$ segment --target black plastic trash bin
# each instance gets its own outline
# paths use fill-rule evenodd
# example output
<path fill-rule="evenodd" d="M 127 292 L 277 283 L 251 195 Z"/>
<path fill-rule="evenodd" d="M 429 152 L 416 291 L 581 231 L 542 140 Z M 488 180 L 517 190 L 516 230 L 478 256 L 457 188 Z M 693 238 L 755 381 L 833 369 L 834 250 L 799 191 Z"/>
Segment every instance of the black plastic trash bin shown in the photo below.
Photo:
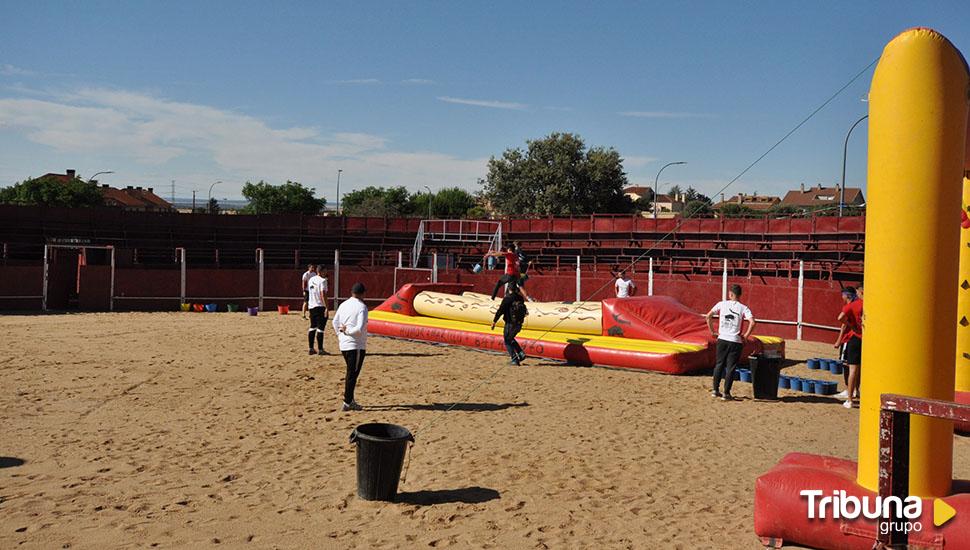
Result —
<path fill-rule="evenodd" d="M 778 388 L 780 365 L 780 358 L 765 355 L 749 356 L 749 366 L 751 371 L 752 377 L 753 394 L 755 399 L 765 399 L 778 400 Z"/>
<path fill-rule="evenodd" d="M 371 423 L 358 426 L 350 435 L 350 442 L 357 445 L 356 463 L 357 467 L 357 491 L 359 497 L 368 500 L 393 501 L 396 495 L 400 476 L 408 442 L 414 442 L 414 438 L 408 429 L 398 425 L 383 423 Z"/>

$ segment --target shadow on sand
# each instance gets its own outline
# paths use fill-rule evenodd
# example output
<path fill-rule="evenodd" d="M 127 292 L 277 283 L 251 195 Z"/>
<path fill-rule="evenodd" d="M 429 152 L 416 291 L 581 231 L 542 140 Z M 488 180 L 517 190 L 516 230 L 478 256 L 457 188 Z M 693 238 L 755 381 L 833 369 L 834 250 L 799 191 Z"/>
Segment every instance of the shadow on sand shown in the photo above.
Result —
<path fill-rule="evenodd" d="M 22 466 L 25 462 L 25 460 L 18 458 L 12 457 L 0 456 L 0 469 L 5 468 Z"/>
<path fill-rule="evenodd" d="M 389 411 L 404 410 L 431 411 L 444 411 L 485 412 L 498 411 L 513 408 L 526 407 L 530 405 L 526 402 L 520 403 L 474 403 L 466 402 L 457 404 L 451 403 L 409 404 L 366 406 L 367 410 Z"/>
<path fill-rule="evenodd" d="M 500 493 L 493 489 L 478 487 L 467 487 L 469 488 L 442 490 L 434 490 L 399 493 L 396 498 L 396 502 L 424 506 L 449 503 L 462 503 L 473 504 L 482 503 L 500 498 Z"/>

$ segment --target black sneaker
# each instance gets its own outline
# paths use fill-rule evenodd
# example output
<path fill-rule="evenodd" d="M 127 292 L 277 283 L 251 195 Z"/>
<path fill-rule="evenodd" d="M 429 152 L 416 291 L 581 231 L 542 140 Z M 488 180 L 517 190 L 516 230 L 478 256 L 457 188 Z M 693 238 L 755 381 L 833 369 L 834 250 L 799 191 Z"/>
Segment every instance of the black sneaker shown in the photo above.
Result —
<path fill-rule="evenodd" d="M 310 348 L 308 354 L 310 355 L 314 355 L 318 353 L 314 350 L 314 349 Z"/>
<path fill-rule="evenodd" d="M 525 360 L 526 359 L 526 355 L 524 351 L 520 351 L 518 354 L 518 359 L 520 362 Z"/>
<path fill-rule="evenodd" d="M 733 401 L 736 399 L 730 394 L 725 393 L 727 394 L 722 395 L 720 398 L 723 401 Z"/>
<path fill-rule="evenodd" d="M 711 396 L 713 398 L 722 398 L 722 394 L 718 391 L 712 391 Z"/>

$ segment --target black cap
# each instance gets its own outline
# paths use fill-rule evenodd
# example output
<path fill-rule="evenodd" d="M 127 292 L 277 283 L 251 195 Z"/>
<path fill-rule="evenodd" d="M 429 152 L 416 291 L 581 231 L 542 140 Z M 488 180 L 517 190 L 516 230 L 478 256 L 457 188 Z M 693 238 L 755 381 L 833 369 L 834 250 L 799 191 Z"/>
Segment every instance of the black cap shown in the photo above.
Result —
<path fill-rule="evenodd" d="M 351 291 L 353 294 L 362 295 L 364 294 L 366 290 L 365 286 L 361 283 L 357 281 L 352 287 Z"/>

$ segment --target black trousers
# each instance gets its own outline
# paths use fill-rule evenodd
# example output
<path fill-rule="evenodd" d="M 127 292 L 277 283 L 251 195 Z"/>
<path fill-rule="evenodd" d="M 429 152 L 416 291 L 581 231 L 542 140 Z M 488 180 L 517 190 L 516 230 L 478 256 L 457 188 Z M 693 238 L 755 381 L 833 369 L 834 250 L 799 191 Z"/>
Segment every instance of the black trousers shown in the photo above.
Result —
<path fill-rule="evenodd" d="M 347 350 L 341 352 L 344 358 L 346 365 L 346 371 L 344 397 L 344 402 L 348 404 L 353 403 L 356 384 L 360 373 L 366 352 L 363 348 L 358 350 Z"/>
<path fill-rule="evenodd" d="M 713 392 L 719 392 L 720 384 L 721 380 L 724 379 L 724 394 L 730 394 L 733 383 L 733 376 L 743 348 L 743 343 L 731 342 L 726 340 L 718 339 L 716 345 L 716 362 L 713 377 Z"/>
<path fill-rule="evenodd" d="M 517 275 L 503 274 L 496 283 L 493 291 L 491 297 L 494 300 L 498 293 L 500 288 L 505 284 L 519 280 Z"/>
<path fill-rule="evenodd" d="M 523 351 L 521 347 L 518 343 L 515 338 L 522 328 L 522 324 L 512 323 L 505 323 L 503 335 L 505 347 L 510 356 L 513 361 L 519 361 L 519 354 Z"/>
<path fill-rule="evenodd" d="M 314 349 L 314 339 L 316 340 L 319 351 L 323 351 L 324 332 L 328 316 L 328 312 L 326 307 L 321 307 L 309 308 L 310 322 L 310 327 L 308 330 L 308 341 L 309 349 Z"/>

